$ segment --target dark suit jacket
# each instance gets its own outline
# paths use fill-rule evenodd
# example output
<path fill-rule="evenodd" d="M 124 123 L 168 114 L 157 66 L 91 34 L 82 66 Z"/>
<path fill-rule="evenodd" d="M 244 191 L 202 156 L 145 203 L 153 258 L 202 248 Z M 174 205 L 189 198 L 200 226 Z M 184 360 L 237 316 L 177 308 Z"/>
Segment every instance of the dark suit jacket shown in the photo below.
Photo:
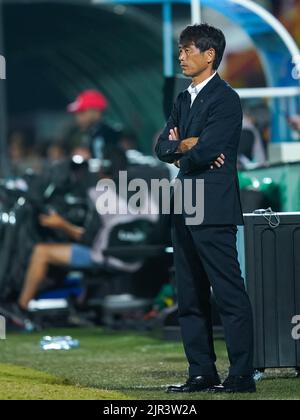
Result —
<path fill-rule="evenodd" d="M 180 171 L 178 175 L 178 179 L 204 179 L 204 225 L 211 225 L 227 224 L 242 225 L 243 221 L 236 165 L 238 148 L 241 135 L 242 119 L 242 112 L 239 95 L 225 82 L 217 75 L 201 90 L 190 109 L 190 93 L 186 90 L 180 93 L 175 103 L 170 117 L 164 130 L 158 140 L 156 147 L 156 153 L 159 159 L 168 163 L 172 163 L 176 160 L 180 160 Z M 185 155 L 179 155 L 176 151 L 180 141 L 168 141 L 169 130 L 175 126 L 179 128 L 180 138 L 199 137 L 199 143 Z M 211 164 L 222 152 L 226 158 L 223 168 L 210 169 Z"/>

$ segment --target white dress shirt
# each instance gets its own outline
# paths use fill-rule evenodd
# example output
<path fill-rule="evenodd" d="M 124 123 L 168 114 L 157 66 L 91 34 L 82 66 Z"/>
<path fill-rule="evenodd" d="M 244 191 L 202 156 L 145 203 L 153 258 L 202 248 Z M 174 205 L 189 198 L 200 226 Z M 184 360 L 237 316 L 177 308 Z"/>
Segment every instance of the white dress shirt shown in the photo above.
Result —
<path fill-rule="evenodd" d="M 191 105 L 192 107 L 193 103 L 197 96 L 200 92 L 213 78 L 216 74 L 217 72 L 214 73 L 214 74 L 202 82 L 194 86 L 192 83 L 187 89 L 191 96 Z"/>

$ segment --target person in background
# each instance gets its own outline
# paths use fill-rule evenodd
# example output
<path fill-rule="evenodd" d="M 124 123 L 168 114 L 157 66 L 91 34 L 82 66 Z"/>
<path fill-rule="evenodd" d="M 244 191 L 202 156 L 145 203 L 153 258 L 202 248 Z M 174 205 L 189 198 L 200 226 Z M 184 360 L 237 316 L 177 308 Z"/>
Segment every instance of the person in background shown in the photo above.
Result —
<path fill-rule="evenodd" d="M 46 160 L 50 163 L 56 163 L 65 160 L 67 154 L 65 149 L 60 141 L 53 141 L 55 142 L 50 142 L 46 145 L 45 152 L 45 156 Z"/>
<path fill-rule="evenodd" d="M 74 102 L 68 105 L 67 111 L 73 114 L 75 119 L 76 124 L 80 131 L 80 136 L 81 140 L 79 146 L 89 146 L 92 158 L 101 159 L 103 158 L 104 148 L 109 145 L 111 147 L 119 149 L 119 142 L 121 133 L 113 128 L 103 121 L 104 112 L 108 109 L 108 102 L 105 96 L 96 90 L 86 90 L 81 92 Z M 77 145 L 74 143 L 68 147 L 71 149 Z"/>
<path fill-rule="evenodd" d="M 300 134 L 300 115 L 295 115 L 289 118 L 289 123 L 292 128 Z"/>
<path fill-rule="evenodd" d="M 140 262 L 129 262 L 113 257 L 105 257 L 103 252 L 107 246 L 110 233 L 113 227 L 141 220 L 146 220 L 152 223 L 156 223 L 158 219 L 158 211 L 149 196 L 144 204 L 148 210 L 150 204 L 152 211 L 147 214 L 143 212 L 136 214 L 124 198 L 112 187 L 105 191 L 106 197 L 109 193 L 109 203 L 114 202 L 114 207 L 120 210 L 115 213 L 106 213 L 106 201 L 98 199 L 104 192 L 93 186 L 88 192 L 90 202 L 96 207 L 99 215 L 99 224 L 98 231 L 93 232 L 92 246 L 85 245 L 85 238 L 89 233 L 90 226 L 82 227 L 72 224 L 56 211 L 39 215 L 39 223 L 42 227 L 63 232 L 70 238 L 70 243 L 39 243 L 34 247 L 25 278 L 24 285 L 16 303 L 0 303 L 0 314 L 10 319 L 17 319 L 21 324 L 31 320 L 28 311 L 29 303 L 37 294 L 46 277 L 50 265 L 82 269 L 97 266 L 104 269 L 111 268 L 129 273 L 137 270 L 141 266 Z M 100 171 L 99 178 L 112 180 L 117 184 L 120 171 L 126 170 L 127 162 L 122 160 L 122 156 L 112 149 L 106 149 L 104 157 L 106 164 Z M 73 150 L 74 155 L 84 158 L 86 153 L 83 148 Z"/>
<path fill-rule="evenodd" d="M 122 150 L 123 150 L 126 152 L 132 150 L 139 150 L 139 146 L 137 137 L 136 136 L 133 132 L 128 131 L 124 131 L 121 136 L 120 139 L 119 143 Z"/>
<path fill-rule="evenodd" d="M 19 129 L 13 129 L 9 135 L 8 144 L 8 152 L 13 176 L 23 176 L 29 169 L 37 173 L 40 173 L 42 169 L 42 161 L 36 153 L 35 148 L 36 143 L 35 138 L 35 134 L 33 130 L 29 128 L 23 128 Z"/>
<path fill-rule="evenodd" d="M 78 147 L 74 147 L 70 152 L 70 156 L 73 160 L 76 156 L 81 158 L 86 161 L 90 160 L 91 158 L 90 148 L 82 146 L 76 146 Z"/>
<path fill-rule="evenodd" d="M 249 115 L 244 115 L 243 120 L 241 138 L 238 151 L 238 162 L 241 167 L 246 168 L 254 164 L 257 165 L 263 165 L 266 161 L 266 153 L 262 138 L 252 119 Z"/>

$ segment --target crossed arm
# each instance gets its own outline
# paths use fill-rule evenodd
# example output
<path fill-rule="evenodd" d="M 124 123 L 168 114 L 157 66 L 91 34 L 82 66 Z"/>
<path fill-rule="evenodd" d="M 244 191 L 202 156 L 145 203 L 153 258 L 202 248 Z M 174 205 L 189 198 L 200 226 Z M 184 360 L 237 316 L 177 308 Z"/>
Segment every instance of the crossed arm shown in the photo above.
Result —
<path fill-rule="evenodd" d="M 199 139 L 198 137 L 191 137 L 186 139 L 185 139 L 180 142 L 177 149 L 177 152 L 183 155 L 190 151 L 194 146 L 198 143 Z M 172 128 L 174 129 L 170 129 L 169 136 L 169 140 L 172 141 L 176 141 L 180 140 L 180 135 L 179 131 L 177 127 Z M 214 170 L 214 165 L 218 168 L 219 168 L 224 165 L 225 161 L 225 157 L 223 153 L 213 162 L 215 163 L 209 167 Z M 174 163 L 176 167 L 180 168 L 180 160 L 178 160 L 174 162 Z"/>
<path fill-rule="evenodd" d="M 242 121 L 242 112 L 239 96 L 231 89 L 224 89 L 223 93 L 217 96 L 211 106 L 205 126 L 201 133 L 201 138 L 195 137 L 180 140 L 180 134 L 178 130 L 179 113 L 178 106 L 180 95 L 174 106 L 171 115 L 164 130 L 159 139 L 156 146 L 156 153 L 159 159 L 168 163 L 174 163 L 178 166 L 180 165 L 181 171 L 185 174 L 191 173 L 196 170 L 207 167 L 213 168 L 215 167 L 219 168 L 224 164 L 226 152 L 228 148 L 232 149 L 236 146 L 240 133 Z"/>

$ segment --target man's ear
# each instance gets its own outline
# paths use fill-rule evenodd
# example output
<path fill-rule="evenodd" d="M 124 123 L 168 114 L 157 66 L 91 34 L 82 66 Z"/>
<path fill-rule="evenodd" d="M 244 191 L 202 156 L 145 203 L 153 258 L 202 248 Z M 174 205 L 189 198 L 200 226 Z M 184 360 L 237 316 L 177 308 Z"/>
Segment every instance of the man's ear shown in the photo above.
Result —
<path fill-rule="evenodd" d="M 209 64 L 214 62 L 216 53 L 215 54 L 215 49 L 211 48 L 209 49 L 205 52 L 206 54 L 206 56 L 208 64 Z"/>

